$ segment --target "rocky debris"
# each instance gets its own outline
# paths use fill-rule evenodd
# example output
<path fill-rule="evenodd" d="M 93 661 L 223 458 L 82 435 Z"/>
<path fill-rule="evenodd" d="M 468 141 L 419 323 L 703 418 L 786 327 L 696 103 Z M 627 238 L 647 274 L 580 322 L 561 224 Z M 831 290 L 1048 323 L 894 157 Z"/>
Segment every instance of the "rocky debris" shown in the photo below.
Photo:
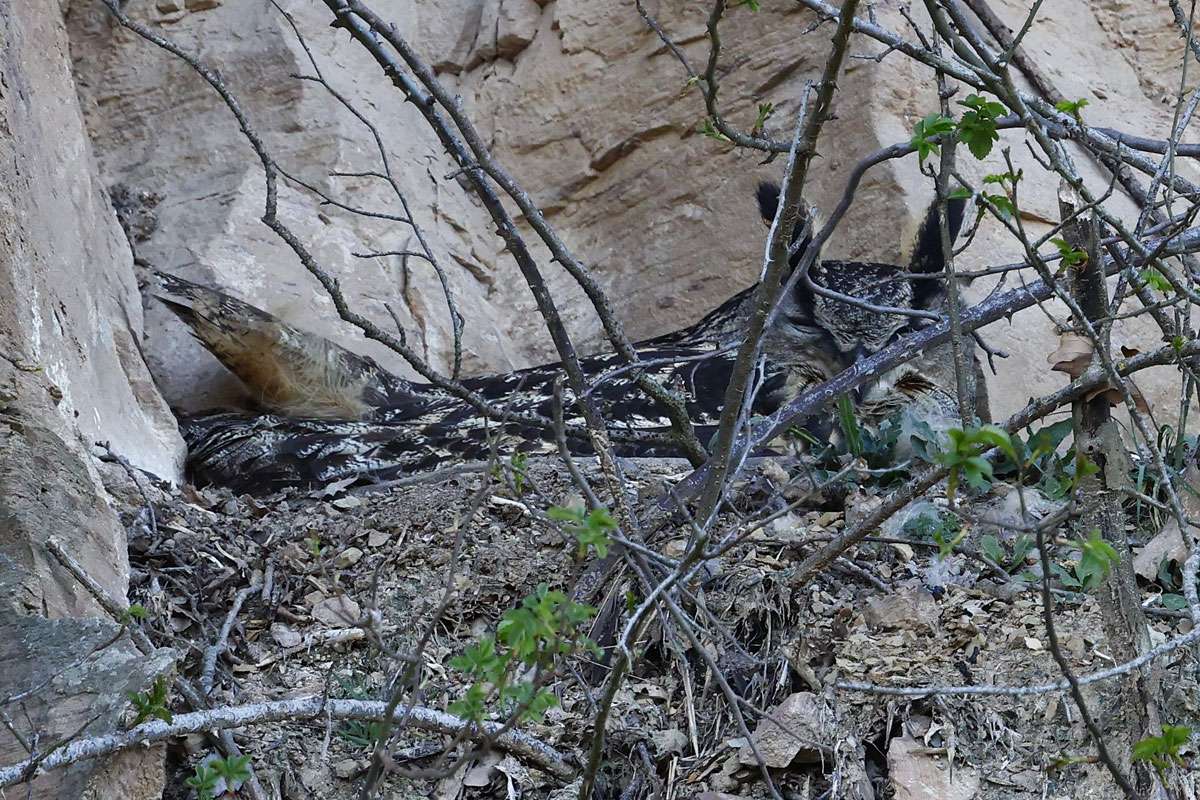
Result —
<path fill-rule="evenodd" d="M 357 547 L 351 547 L 347 548 L 338 554 L 334 563 L 335 567 L 342 569 L 352 566 L 358 562 L 363 557 L 363 551 Z"/>
<path fill-rule="evenodd" d="M 1150 581 L 1158 579 L 1160 565 L 1165 561 L 1172 561 L 1181 566 L 1187 558 L 1189 547 L 1187 543 L 1195 540 L 1191 532 L 1185 537 L 1182 533 L 1177 519 L 1169 513 L 1160 530 L 1135 553 L 1133 562 L 1136 574 Z M 1177 493 L 1186 517 L 1192 519 L 1200 518 L 1200 468 L 1193 464 L 1186 469 L 1182 481 L 1177 482 Z"/>
<path fill-rule="evenodd" d="M 991 490 L 999 496 L 980 510 L 980 532 L 991 533 L 1009 538 L 1017 536 L 1017 532 L 1030 527 L 1061 508 L 1063 503 L 1049 498 L 1035 487 L 1017 487 L 1001 484 Z"/>
<path fill-rule="evenodd" d="M 1087 739 L 1076 715 L 1068 719 L 1057 695 L 1025 699 L 979 697 L 905 701 L 831 687 L 843 681 L 906 686 L 976 684 L 1025 685 L 1056 679 L 1060 673 L 1046 647 L 1039 596 L 1027 585 L 999 601 L 964 578 L 929 593 L 918 580 L 941 561 L 937 548 L 865 542 L 846 555 L 861 571 L 831 572 L 802 586 L 791 585 L 794 558 L 844 523 L 841 512 L 801 508 L 723 555 L 721 567 L 689 588 L 703 587 L 703 634 L 724 674 L 748 702 L 769 715 L 746 714 L 751 735 L 783 788 L 818 796 L 836 774 L 846 797 L 868 800 L 905 789 L 958 791 L 966 776 L 990 776 L 972 797 L 1011 800 L 1040 797 L 1045 752 L 1071 751 Z M 329 692 L 331 697 L 376 698 L 385 695 L 397 665 L 343 615 L 371 616 L 387 642 L 403 653 L 442 600 L 453 555 L 452 596 L 423 656 L 423 692 L 429 703 L 452 703 L 467 691 L 472 679 L 449 664 L 542 583 L 562 588 L 577 570 L 574 543 L 550 532 L 534 511 L 574 502 L 576 490 L 553 461 L 531 458 L 525 469 L 535 492 L 513 497 L 498 483 L 488 493 L 508 502 L 481 502 L 457 553 L 453 534 L 487 472 L 358 496 L 362 503 L 342 510 L 331 496 L 292 494 L 249 501 L 214 488 L 175 494 L 151 492 L 158 516 L 158 536 L 140 524 L 139 507 L 122 508 L 131 532 L 132 598 L 151 611 L 147 624 L 155 635 L 207 645 L 223 623 L 232 598 L 274 564 L 270 594 L 248 596 L 218 666 L 215 697 L 236 688 L 242 698 L 274 698 Z M 698 656 L 650 649 L 616 694 L 608 724 L 609 759 L 616 770 L 639 769 L 648 761 L 694 791 L 764 797 L 759 768 Z M 322 722 L 249 727 L 243 732 L 261 778 L 337 800 L 356 796 L 355 772 L 365 764 L 372 733 L 368 724 L 335 723 L 329 732 Z M 442 797 L 565 797 L 566 790 L 517 758 L 494 752 L 438 780 L 406 784 L 407 790 Z M 554 680 L 559 705 L 521 727 L 562 751 L 579 753 L 587 748 L 591 705 L 577 679 Z M 1089 595 L 1059 603 L 1059 633 L 1065 654 L 1080 675 L 1107 664 L 1097 605 Z M 407 729 L 396 741 L 396 763 L 430 766 L 447 740 Z M 677 462 L 630 461 L 635 493 L 649 501 L 664 476 L 678 474 Z M 1173 620 L 1154 621 L 1155 642 L 1179 630 Z M 660 553 L 687 534 L 683 527 L 661 533 Z M 1190 677 L 1171 672 L 1172 691 L 1193 691 Z M 1074 764 L 1063 779 L 1086 778 L 1097 765 Z M 888 776 L 879 771 L 872 747 L 890 755 Z M 352 546 L 363 556 L 342 568 L 335 562 Z M 912 621 L 876 614 L 890 606 L 902 607 Z M 866 578 L 884 574 L 892 588 L 886 592 Z M 899 724 L 919 747 L 893 737 Z M 630 585 L 615 583 L 615 595 L 622 599 Z"/>
<path fill-rule="evenodd" d="M 342 628 L 352 624 L 359 619 L 361 612 L 359 604 L 351 598 L 343 596 L 318 599 L 314 602 L 312 612 L 313 618 L 330 627 Z"/>
<path fill-rule="evenodd" d="M 831 754 L 828 745 L 838 739 L 831 708 L 810 691 L 791 695 L 778 705 L 770 709 L 753 734 L 753 749 L 748 743 L 739 750 L 739 763 L 748 766 L 757 765 L 755 749 L 765 766 L 782 769 L 798 760 L 807 763 L 814 763 Z"/>
<path fill-rule="evenodd" d="M 922 587 L 917 587 L 904 590 L 885 597 L 874 597 L 869 600 L 863 612 L 867 625 L 876 630 L 891 630 L 924 628 L 931 631 L 936 629 L 939 623 L 940 607 L 930 592 Z"/>
<path fill-rule="evenodd" d="M 904 736 L 890 740 L 888 748 L 888 760 L 889 778 L 896 800 L 972 800 L 979 797 L 980 778 L 977 772 L 966 765 L 958 764 L 951 765 L 945 757 L 938 757 L 938 751 L 909 736 Z"/>

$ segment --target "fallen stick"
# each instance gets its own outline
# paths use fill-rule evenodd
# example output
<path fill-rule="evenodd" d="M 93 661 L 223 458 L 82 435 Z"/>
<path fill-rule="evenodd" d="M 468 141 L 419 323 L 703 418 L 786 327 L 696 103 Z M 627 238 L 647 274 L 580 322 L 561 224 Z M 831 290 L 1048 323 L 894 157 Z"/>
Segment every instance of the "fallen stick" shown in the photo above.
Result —
<path fill-rule="evenodd" d="M 47 754 L 35 754 L 19 763 L 0 769 L 0 788 L 11 786 L 50 770 L 63 767 L 81 761 L 198 732 L 289 720 L 322 719 L 351 720 L 380 720 L 386 712 L 387 703 L 379 701 L 329 699 L 319 696 L 307 696 L 281 701 L 222 707 L 175 715 L 171 722 L 152 720 L 130 729 L 73 741 Z M 572 781 L 579 770 L 565 756 L 552 747 L 523 732 L 505 729 L 500 723 L 484 722 L 478 727 L 485 736 L 495 735 L 493 745 L 526 760 L 564 782 Z M 395 720 L 406 720 L 411 727 L 450 735 L 458 734 L 473 724 L 449 714 L 424 707 L 397 707 L 392 714 Z"/>

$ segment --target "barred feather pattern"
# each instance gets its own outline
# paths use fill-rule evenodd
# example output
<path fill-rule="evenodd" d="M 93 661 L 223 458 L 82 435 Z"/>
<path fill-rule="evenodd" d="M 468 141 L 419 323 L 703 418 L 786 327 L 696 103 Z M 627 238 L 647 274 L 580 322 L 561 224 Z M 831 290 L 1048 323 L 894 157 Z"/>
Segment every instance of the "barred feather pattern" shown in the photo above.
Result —
<path fill-rule="evenodd" d="M 349 479 L 382 481 L 464 460 L 486 460 L 497 444 L 501 452 L 552 452 L 557 447 L 552 434 L 539 420 L 553 417 L 553 387 L 563 371 L 558 363 L 462 381 L 470 389 L 517 420 L 498 423 L 435 386 L 405 380 L 319 336 L 303 332 L 235 298 L 163 273 L 153 274 L 154 292 L 189 326 L 193 334 L 256 393 L 265 414 L 211 413 L 180 420 L 189 449 L 189 474 L 197 484 L 222 484 L 240 492 L 261 493 L 292 486 L 311 487 Z M 905 315 L 880 314 L 809 291 L 802 281 L 786 298 L 764 341 L 760 382 L 752 413 L 766 414 L 913 328 Z M 682 396 L 701 443 L 708 443 L 715 432 L 756 289 L 755 285 L 730 298 L 695 324 L 636 344 L 641 371 Z M 935 205 L 924 222 L 909 266 L 853 261 L 819 261 L 810 275 L 819 286 L 880 306 L 929 308 L 938 301 L 938 281 L 910 281 L 911 272 L 937 273 L 943 264 Z M 607 421 L 619 454 L 627 456 L 681 455 L 670 443 L 667 411 L 641 392 L 623 360 L 612 354 L 582 359 L 583 372 Z M 915 401 L 945 407 L 948 396 L 914 370 L 903 368 L 881 379 L 863 395 L 860 410 L 868 424 L 879 422 Z M 764 219 L 773 218 L 779 189 L 764 183 L 756 196 Z M 566 425 L 580 431 L 583 425 L 570 391 L 563 392 Z M 567 440 L 573 454 L 590 453 L 587 437 L 575 435 Z M 952 233 L 956 233 L 962 217 L 961 203 L 951 206 Z M 827 425 L 813 424 L 819 437 Z"/>
<path fill-rule="evenodd" d="M 188 471 L 194 483 L 226 485 L 240 492 L 261 493 L 292 486 L 312 487 L 356 477 L 379 482 L 465 460 L 485 460 L 491 456 L 494 441 L 502 452 L 551 453 L 558 448 L 551 431 L 534 422 L 498 422 L 487 418 L 472 406 L 431 385 L 406 382 L 400 397 L 353 420 L 302 418 L 286 413 L 251 415 L 243 413 L 206 414 L 181 420 L 181 429 L 189 446 Z M 637 345 L 639 359 L 655 364 L 641 370 L 681 394 L 701 443 L 715 435 L 725 389 L 733 369 L 737 340 L 727 336 L 740 305 L 719 308 L 694 326 Z M 608 377 L 626 364 L 620 357 L 611 354 L 583 359 L 581 365 L 611 429 L 618 454 L 626 456 L 679 456 L 679 450 L 668 442 L 669 422 L 666 411 L 640 391 L 630 370 Z M 508 414 L 549 419 L 554 415 L 553 389 L 563 372 L 557 363 L 502 374 L 465 379 L 465 386 Z M 753 413 L 766 414 L 778 407 L 799 378 L 806 386 L 829 377 L 824 371 L 782 370 L 766 362 Z M 571 391 L 563 390 L 565 424 L 577 431 L 583 428 Z M 581 455 L 591 453 L 586 437 L 568 437 L 571 452 Z"/>

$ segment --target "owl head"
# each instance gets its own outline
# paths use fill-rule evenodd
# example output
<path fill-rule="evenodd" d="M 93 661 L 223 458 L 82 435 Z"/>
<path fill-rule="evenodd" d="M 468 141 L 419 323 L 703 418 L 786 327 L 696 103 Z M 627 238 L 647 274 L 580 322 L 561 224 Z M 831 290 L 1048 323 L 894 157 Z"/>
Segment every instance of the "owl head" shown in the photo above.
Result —
<path fill-rule="evenodd" d="M 945 292 L 944 281 L 929 278 L 944 271 L 946 260 L 941 243 L 939 203 L 930 206 L 918 232 L 908 265 L 846 260 L 826 260 L 814 262 L 809 274 L 814 284 L 837 294 L 854 298 L 872 306 L 928 310 L 939 305 Z M 894 313 L 884 313 L 821 294 L 800 281 L 786 301 L 779 323 L 785 328 L 789 338 L 831 350 L 843 367 L 878 351 L 921 324 L 920 318 Z M 761 215 L 769 224 L 776 214 L 780 190 L 775 184 L 763 183 L 758 186 L 757 199 Z M 956 238 L 963 222 L 965 200 L 955 199 L 947 203 L 950 240 Z M 798 266 L 803 247 L 793 247 L 792 269 Z"/>

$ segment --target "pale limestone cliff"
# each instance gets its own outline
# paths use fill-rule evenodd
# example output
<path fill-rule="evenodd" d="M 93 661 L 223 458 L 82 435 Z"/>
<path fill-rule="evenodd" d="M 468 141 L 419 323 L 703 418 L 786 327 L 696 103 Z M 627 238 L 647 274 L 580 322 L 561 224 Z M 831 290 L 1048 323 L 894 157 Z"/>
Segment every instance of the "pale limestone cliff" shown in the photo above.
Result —
<path fill-rule="evenodd" d="M 33 691 L 8 718 L 27 741 L 50 742 L 80 731 L 101 732 L 117 724 L 126 706 L 126 692 L 142 690 L 170 659 L 143 656 L 126 643 L 103 647 L 119 626 L 46 550 L 47 539 L 56 538 L 108 594 L 123 603 L 128 579 L 125 532 L 101 484 L 91 449 L 100 440 L 135 466 L 167 479 L 178 479 L 184 450 L 171 413 L 156 389 L 140 353 L 141 307 L 130 252 L 98 173 L 76 98 L 65 26 L 56 4 L 0 0 L 0 201 L 0 698 Z M 116 785 L 107 760 L 79 764 L 34 780 L 27 791 L 36 798 L 76 797 Z M 124 797 L 139 798 L 161 795 L 161 757 L 143 752 L 122 759 L 118 777 Z M 28 755 L 6 727 L 0 731 L 0 763 L 13 764 Z"/>
<path fill-rule="evenodd" d="M 648 336 L 688 323 L 755 279 L 764 239 L 749 199 L 756 181 L 777 175 L 780 167 L 696 133 L 704 108 L 679 65 L 627 3 L 614 0 L 444 0 L 440 2 L 380 1 L 375 8 L 396 23 L 456 91 L 501 158 L 539 202 L 570 246 L 598 274 L 633 337 Z M 69 4 L 79 90 L 106 180 L 158 198 L 138 253 L 158 266 L 218 286 L 411 375 L 400 359 L 340 322 L 317 285 L 261 224 L 262 176 L 224 107 L 185 66 L 112 26 L 90 1 Z M 381 127 L 398 180 L 449 269 L 453 290 L 466 313 L 466 366 L 472 372 L 503 370 L 548 359 L 553 354 L 526 289 L 484 213 L 455 182 L 451 165 L 418 115 L 346 35 L 330 29 L 323 5 L 293 0 L 282 5 L 297 18 L 325 75 Z M 358 207 L 397 212 L 394 198 L 374 179 L 330 178 L 328 172 L 376 168 L 366 131 L 316 84 L 287 77 L 313 71 L 284 18 L 267 4 L 213 2 L 192 5 L 170 2 L 132 4 L 132 13 L 219 67 L 286 168 Z M 1164 136 L 1171 119 L 1164 101 L 1183 52 L 1164 3 L 1065 0 L 1044 7 L 1025 45 L 1067 97 L 1089 97 L 1088 120 Z M 354 258 L 354 251 L 405 249 L 412 237 L 404 225 L 368 221 L 285 189 L 281 207 L 357 304 L 383 325 L 391 324 L 382 304 L 396 300 L 404 323 L 440 367 L 450 362 L 449 320 L 434 273 L 418 261 Z M 816 78 L 828 45 L 829 24 L 808 33 L 814 16 L 790 3 L 766 4 L 760 13 L 734 7 L 723 24 L 722 105 L 728 119 L 749 128 L 759 102 L 775 103 L 769 132 L 786 138 L 805 82 Z M 877 147 L 908 139 L 915 120 L 937 109 L 929 71 L 893 53 L 877 62 L 882 46 L 859 38 L 840 86 L 836 120 L 826 127 L 808 198 L 819 210 L 833 207 L 848 167 Z M 932 191 L 912 158 L 873 169 L 827 254 L 893 262 L 901 258 Z M 172 404 L 189 409 L 236 400 L 237 386 L 160 308 L 149 307 L 146 352 Z M 1036 309 L 986 332 L 992 344 L 1012 354 L 990 381 L 997 414 L 1012 411 L 1030 395 L 1062 384 L 1044 361 L 1054 344 L 1053 326 Z M 662 0 L 648 4 L 697 66 L 707 54 L 703 3 Z M 1057 217 L 1055 180 L 1042 180 L 1018 133 L 1005 133 L 1003 142 L 1029 177 L 1021 189 L 1032 230 Z M 603 346 L 599 325 L 569 276 L 542 258 L 571 328 L 593 347 Z M 1017 260 L 1021 252 L 999 227 L 986 225 L 962 262 L 964 268 Z M 1143 379 L 1153 400 L 1170 403 L 1177 388 L 1171 375 Z M 896 31 L 908 29 L 894 1 L 873 4 L 878 21 Z M 999 150 L 985 164 L 962 159 L 963 171 L 978 178 L 1001 167 Z M 1016 24 L 1024 3 L 1002 2 L 996 9 Z M 1154 334 L 1138 324 L 1128 335 L 1131 342 Z M 1086 162 L 1080 165 L 1099 187 L 1100 174 Z"/>

